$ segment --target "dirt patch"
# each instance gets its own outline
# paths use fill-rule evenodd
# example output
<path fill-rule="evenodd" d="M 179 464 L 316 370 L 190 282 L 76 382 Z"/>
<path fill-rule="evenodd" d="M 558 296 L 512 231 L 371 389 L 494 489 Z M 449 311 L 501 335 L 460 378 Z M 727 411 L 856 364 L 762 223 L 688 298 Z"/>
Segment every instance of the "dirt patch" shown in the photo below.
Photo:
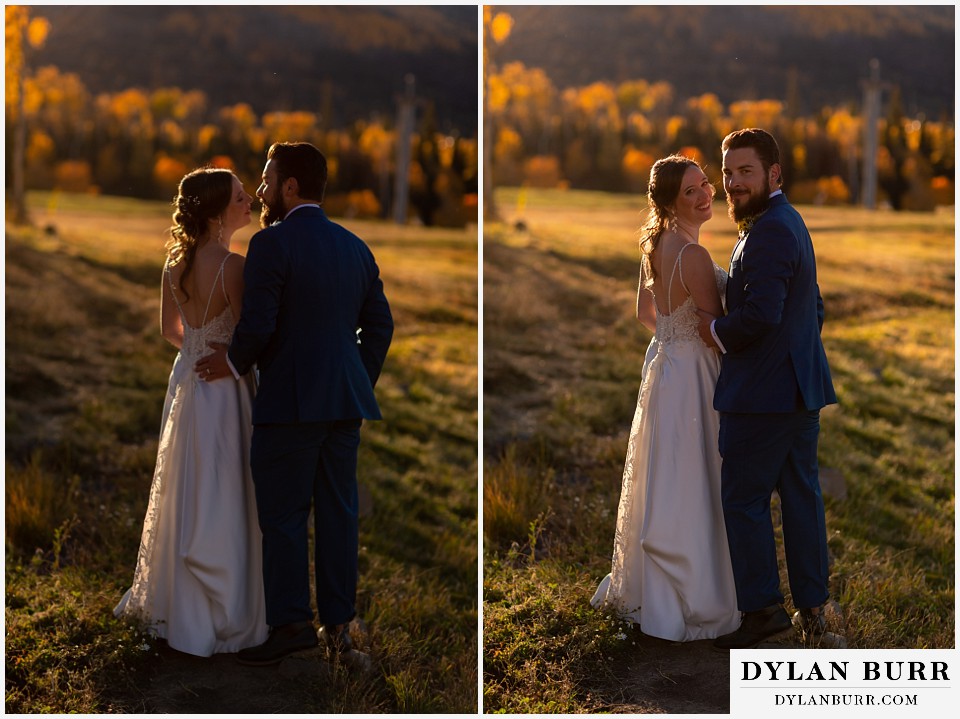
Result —
<path fill-rule="evenodd" d="M 711 640 L 681 643 L 662 640 L 644 635 L 638 630 L 634 630 L 629 640 L 637 646 L 629 664 L 614 673 L 621 683 L 621 699 L 604 710 L 617 713 L 712 714 L 729 713 L 729 653 L 715 650 Z"/>
<path fill-rule="evenodd" d="M 198 657 L 176 651 L 161 642 L 156 649 L 157 657 L 145 679 L 138 682 L 138 695 L 125 697 L 122 703 L 137 713 L 276 713 L 289 714 L 312 713 L 334 701 L 334 676 L 344 668 L 328 663 L 326 652 L 318 648 L 289 656 L 276 665 L 264 667 L 245 666 L 237 662 L 235 654 L 218 654 L 208 658 Z"/>
<path fill-rule="evenodd" d="M 602 710 L 615 713 L 707 714 L 729 714 L 730 665 L 729 652 L 715 649 L 712 640 L 688 642 L 673 642 L 645 635 L 635 628 L 628 639 L 636 648 L 627 664 L 620 669 L 613 668 L 613 675 L 620 683 L 620 698 Z M 838 630 L 841 634 L 826 633 L 819 647 L 824 648 L 846 648 L 844 620 L 839 606 L 834 600 L 825 605 L 828 627 Z M 801 649 L 806 648 L 799 634 L 795 634 L 758 645 L 757 649 Z"/>

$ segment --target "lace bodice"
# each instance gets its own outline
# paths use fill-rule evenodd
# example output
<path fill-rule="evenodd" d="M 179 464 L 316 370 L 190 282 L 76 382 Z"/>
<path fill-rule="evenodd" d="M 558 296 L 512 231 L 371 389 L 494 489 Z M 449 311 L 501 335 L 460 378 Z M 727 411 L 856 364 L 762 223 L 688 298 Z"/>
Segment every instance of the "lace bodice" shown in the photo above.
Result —
<path fill-rule="evenodd" d="M 228 305 L 219 315 L 198 328 L 191 327 L 183 320 L 184 335 L 180 353 L 186 359 L 198 359 L 210 353 L 209 343 L 213 342 L 227 344 L 231 341 L 236 322 L 231 309 Z"/>
<path fill-rule="evenodd" d="M 181 305 L 173 288 L 173 280 L 168 266 L 167 274 L 180 315 L 183 327 L 183 340 L 180 352 L 184 359 L 196 360 L 210 353 L 209 343 L 213 342 L 226 344 L 230 344 L 237 321 L 229 304 L 215 317 L 207 321 L 207 316 L 214 293 L 217 289 L 219 280 L 220 289 L 226 294 L 223 277 L 223 270 L 227 258 L 225 258 L 219 269 L 208 299 L 202 322 L 200 327 L 193 327 L 188 324 Z"/>
<path fill-rule="evenodd" d="M 689 294 L 685 301 L 676 307 L 668 314 L 661 313 L 654 294 L 657 318 L 656 329 L 656 338 L 659 344 L 670 344 L 684 342 L 702 342 L 699 333 L 699 317 L 693 298 Z M 726 310 L 726 286 L 728 278 L 727 272 L 714 263 L 714 269 L 719 293 L 724 310 Z M 671 274 L 666 295 L 670 298 L 674 276 L 679 272 L 681 283 L 683 282 L 681 261 L 684 247 L 678 255 Z"/>

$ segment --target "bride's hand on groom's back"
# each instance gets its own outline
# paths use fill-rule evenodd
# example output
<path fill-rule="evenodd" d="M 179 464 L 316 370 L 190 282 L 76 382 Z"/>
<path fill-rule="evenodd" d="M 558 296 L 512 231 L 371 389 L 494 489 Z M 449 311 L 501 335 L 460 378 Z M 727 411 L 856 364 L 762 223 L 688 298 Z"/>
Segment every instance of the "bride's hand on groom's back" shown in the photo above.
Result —
<path fill-rule="evenodd" d="M 201 379 L 208 382 L 233 375 L 227 362 L 227 345 L 222 343 L 216 343 L 212 342 L 207 345 L 215 351 L 198 360 L 195 365 L 195 370 Z"/>
<path fill-rule="evenodd" d="M 710 313 L 703 310 L 697 309 L 697 311 L 700 321 L 698 330 L 702 340 L 708 347 L 719 350 L 715 340 L 711 331 L 711 324 L 717 317 Z"/>

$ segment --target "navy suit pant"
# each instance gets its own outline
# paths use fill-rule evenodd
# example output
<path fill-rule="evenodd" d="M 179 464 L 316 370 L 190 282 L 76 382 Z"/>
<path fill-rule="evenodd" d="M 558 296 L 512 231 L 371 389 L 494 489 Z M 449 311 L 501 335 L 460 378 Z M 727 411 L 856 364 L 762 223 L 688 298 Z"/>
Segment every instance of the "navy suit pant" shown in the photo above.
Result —
<path fill-rule="evenodd" d="M 824 509 L 818 475 L 817 446 L 819 431 L 819 411 L 803 410 L 785 414 L 747 414 L 721 413 L 719 447 L 722 458 L 721 489 L 722 503 L 739 607 L 744 612 L 755 611 L 785 601 L 781 591 L 771 508 L 772 493 L 776 490 L 780 498 L 784 549 L 788 576 L 794 606 L 799 609 L 821 606 L 828 598 L 828 561 Z"/>
<path fill-rule="evenodd" d="M 263 571 L 267 624 L 274 626 L 314 619 L 310 601 L 308 521 L 312 503 L 314 514 L 317 615 L 322 624 L 343 624 L 354 618 L 358 568 L 358 507 L 357 464 L 361 419 L 316 423 L 256 425 L 252 437 L 251 461 L 260 527 L 263 535 Z"/>

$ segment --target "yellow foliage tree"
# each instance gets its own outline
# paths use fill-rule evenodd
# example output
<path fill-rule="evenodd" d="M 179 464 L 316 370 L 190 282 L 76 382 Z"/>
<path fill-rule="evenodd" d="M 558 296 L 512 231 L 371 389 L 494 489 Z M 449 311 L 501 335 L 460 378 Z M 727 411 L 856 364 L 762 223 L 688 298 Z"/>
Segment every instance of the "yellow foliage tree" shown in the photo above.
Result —
<path fill-rule="evenodd" d="M 317 116 L 313 113 L 301 111 L 295 112 L 275 112 L 264 115 L 262 124 L 264 129 L 272 140 L 277 142 L 290 141 L 310 141 L 315 133 L 317 126 Z"/>
<path fill-rule="evenodd" d="M 483 58 L 482 62 L 483 82 L 483 134 L 487 139 L 496 136 L 490 109 L 490 78 L 496 71 L 496 47 L 503 44 L 511 32 L 513 20 L 509 14 L 495 11 L 494 6 L 484 5 L 483 12 Z M 483 151 L 483 207 L 484 217 L 492 219 L 496 217 L 494 198 L 494 189 L 492 143 L 484 142 Z"/>
<path fill-rule="evenodd" d="M 55 155 L 55 144 L 52 137 L 41 130 L 32 130 L 26 150 L 26 178 L 31 187 L 50 188 L 53 183 L 53 159 Z"/>
<path fill-rule="evenodd" d="M 714 132 L 724 112 L 724 105 L 714 93 L 707 93 L 687 100 L 687 109 L 693 125 L 701 136 L 707 136 Z"/>
<path fill-rule="evenodd" d="M 27 135 L 26 116 L 24 110 L 24 87 L 28 73 L 28 49 L 42 47 L 49 30 L 49 22 L 43 18 L 31 17 L 29 6 L 7 5 L 5 9 L 5 58 L 6 62 L 5 81 L 5 110 L 8 123 L 13 123 L 15 127 L 12 170 L 13 182 L 11 203 L 13 222 L 23 224 L 29 221 L 25 196 L 25 162 Z"/>
<path fill-rule="evenodd" d="M 738 127 L 750 127 L 773 128 L 777 126 L 783 114 L 784 106 L 782 102 L 776 100 L 766 99 L 764 100 L 735 102 L 730 106 L 729 111 L 734 125 Z"/>
<path fill-rule="evenodd" d="M 89 92 L 79 76 L 74 73 L 61 73 L 57 67 L 46 66 L 38 69 L 33 77 L 27 78 L 24 84 L 24 107 L 26 117 L 34 119 L 49 132 L 59 135 L 67 134 L 89 112 L 90 104 Z"/>
<path fill-rule="evenodd" d="M 391 157 L 392 136 L 379 122 L 372 122 L 363 125 L 358 141 L 358 145 L 361 151 L 370 158 L 373 166 L 378 168 Z"/>
<path fill-rule="evenodd" d="M 849 189 L 840 176 L 831 176 L 829 177 L 822 177 L 817 180 L 817 195 L 816 200 L 817 204 L 837 205 L 848 204 L 851 196 Z"/>
<path fill-rule="evenodd" d="M 605 131 L 619 132 L 623 126 L 616 90 L 612 85 L 602 82 L 596 82 L 582 88 L 572 88 L 564 94 L 564 99 L 569 109 L 577 119 L 578 124 L 582 126 L 596 126 Z"/>
<path fill-rule="evenodd" d="M 110 122 L 112 122 L 117 130 L 144 139 L 152 139 L 154 135 L 154 117 L 151 110 L 150 97 L 140 89 L 131 88 L 105 98 L 98 98 L 100 106 Z"/>
<path fill-rule="evenodd" d="M 494 142 L 492 137 L 490 142 L 492 146 L 493 162 L 498 169 L 498 174 L 502 181 L 512 184 L 516 184 L 522 181 L 522 167 L 523 143 L 521 135 L 510 127 L 501 127 Z"/>

